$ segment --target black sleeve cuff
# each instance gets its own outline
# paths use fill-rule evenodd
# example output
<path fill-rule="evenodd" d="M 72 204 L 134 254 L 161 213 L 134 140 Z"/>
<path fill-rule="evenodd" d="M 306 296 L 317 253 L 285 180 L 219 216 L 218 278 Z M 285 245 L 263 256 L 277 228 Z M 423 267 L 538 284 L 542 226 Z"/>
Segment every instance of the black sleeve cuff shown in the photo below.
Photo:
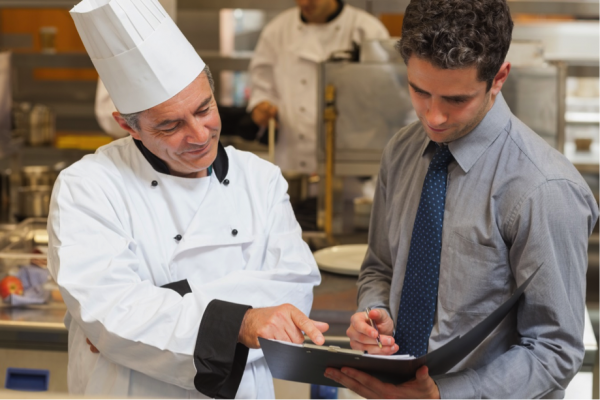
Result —
<path fill-rule="evenodd" d="M 231 303 L 219 300 L 213 300 L 208 305 L 201 321 L 194 354 L 194 363 L 197 372 L 194 380 L 194 384 L 197 390 L 207 396 L 214 398 L 235 398 L 239 386 L 245 369 L 249 350 L 246 346 L 238 342 L 239 331 L 246 311 L 252 306 Z"/>

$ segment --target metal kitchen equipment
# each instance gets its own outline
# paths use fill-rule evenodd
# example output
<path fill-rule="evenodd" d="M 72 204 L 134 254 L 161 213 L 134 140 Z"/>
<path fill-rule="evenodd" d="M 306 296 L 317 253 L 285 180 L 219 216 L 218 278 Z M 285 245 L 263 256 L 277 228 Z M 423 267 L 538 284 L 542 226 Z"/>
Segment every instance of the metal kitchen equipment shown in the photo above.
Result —
<path fill-rule="evenodd" d="M 14 125 L 13 136 L 19 137 L 23 137 L 29 146 L 41 146 L 51 144 L 55 136 L 55 117 L 53 112 L 48 106 L 40 104 L 33 105 L 28 102 L 15 102 L 12 108 L 12 116 L 14 120 Z"/>
<path fill-rule="evenodd" d="M 47 249 L 48 241 L 48 236 L 46 227 L 47 223 L 47 218 L 31 218 L 25 220 L 17 225 L 14 229 L 8 231 L 0 232 L 0 275 L 8 272 L 11 268 L 15 268 L 21 265 L 30 265 L 32 261 L 47 260 L 47 254 L 42 250 Z"/>
<path fill-rule="evenodd" d="M 15 217 L 19 220 L 27 218 L 44 217 L 48 217 L 50 199 L 53 185 L 60 171 L 65 168 L 66 163 L 60 162 L 53 166 L 39 165 L 22 167 L 20 175 L 21 185 L 16 189 L 17 199 L 15 206 Z"/>
<path fill-rule="evenodd" d="M 43 166 L 27 166 L 22 168 L 21 171 L 22 186 L 27 187 L 52 186 L 57 177 L 57 173 L 52 167 L 48 166 Z"/>
<path fill-rule="evenodd" d="M 22 187 L 18 188 L 17 193 L 18 199 L 16 215 L 17 219 L 21 220 L 34 217 L 47 217 L 49 213 L 49 208 L 52 190 L 52 186 L 39 186 L 35 187 Z"/>
<path fill-rule="evenodd" d="M 28 144 L 32 146 L 39 146 L 51 144 L 55 136 L 55 118 L 53 113 L 48 106 L 37 104 L 33 106 L 30 115 L 30 124 L 27 139 Z"/>
<path fill-rule="evenodd" d="M 51 291 L 52 300 L 47 303 L 15 307 L 0 301 L 0 370 L 5 371 L 10 367 L 50 370 L 49 392 L 67 393 L 67 347 L 68 335 L 63 319 L 67 309 L 60 297 L 60 293 L 55 282 L 49 280 L 42 289 Z M 29 219 L 19 224 L 11 230 L 4 232 L 0 225 L 0 280 L 5 273 L 13 272 L 20 266 L 28 266 L 32 264 L 42 266 L 47 262 L 47 256 L 44 252 L 47 248 L 48 238 L 46 227 L 47 219 Z M 4 388 L 5 382 L 0 379 L 0 387 Z"/>
<path fill-rule="evenodd" d="M 362 44 L 360 62 L 325 62 L 320 65 L 319 81 L 318 114 L 322 118 L 318 123 L 317 149 L 318 171 L 321 176 L 326 176 L 327 146 L 326 137 L 329 121 L 326 116 L 327 104 L 325 99 L 327 87 L 334 86 L 336 93 L 335 105 L 337 114 L 335 124 L 334 176 L 332 218 L 333 233 L 342 233 L 348 226 L 344 222 L 344 210 L 352 207 L 346 207 L 342 195 L 342 177 L 366 177 L 378 174 L 381 155 L 386 144 L 399 129 L 417 120 L 408 91 L 406 66 L 394 47 L 398 38 L 383 40 L 369 40 Z M 514 49 L 507 57 L 508 62 L 514 57 L 511 71 L 502 93 L 513 113 L 548 142 L 559 149 L 564 141 L 564 96 L 566 73 L 566 66 L 559 64 L 548 64 L 543 61 L 541 44 L 536 42 L 526 43 L 519 42 L 514 44 Z M 328 191 L 321 185 L 319 204 L 318 224 L 320 229 L 324 228 L 326 218 L 325 201 Z"/>

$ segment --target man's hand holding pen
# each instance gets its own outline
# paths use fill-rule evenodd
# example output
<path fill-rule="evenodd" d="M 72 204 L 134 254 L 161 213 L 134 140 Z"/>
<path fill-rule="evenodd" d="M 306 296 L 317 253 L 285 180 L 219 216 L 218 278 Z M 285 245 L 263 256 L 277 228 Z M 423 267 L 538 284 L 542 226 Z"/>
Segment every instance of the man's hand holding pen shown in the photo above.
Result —
<path fill-rule="evenodd" d="M 402 399 L 431 398 L 436 399 L 441 398 L 436 384 L 430 376 L 427 366 L 422 366 L 416 373 L 415 379 L 399 385 L 385 383 L 370 375 L 352 368 L 326 368 L 325 377 L 337 382 L 366 398 L 395 398 Z M 366 351 L 370 354 L 392 355 L 396 353 L 399 349 L 393 337 L 394 322 L 386 311 L 382 309 L 373 309 L 366 312 L 355 313 L 351 319 L 351 324 L 346 333 L 351 340 L 350 344 L 353 349 Z M 377 342 L 378 335 L 381 343 L 381 348 Z M 375 327 L 371 325 L 372 321 Z"/>
<path fill-rule="evenodd" d="M 368 314 L 368 318 L 365 312 L 359 312 L 354 314 L 351 318 L 351 324 L 346 333 L 349 338 L 352 349 L 366 351 L 370 354 L 374 354 L 391 355 L 398 351 L 398 347 L 395 343 L 394 338 L 391 336 L 394 328 L 393 320 L 385 310 L 379 309 L 371 309 Z M 380 348 L 377 341 L 378 335 L 382 346 Z M 377 329 L 370 324 L 369 317 L 373 322 Z"/>

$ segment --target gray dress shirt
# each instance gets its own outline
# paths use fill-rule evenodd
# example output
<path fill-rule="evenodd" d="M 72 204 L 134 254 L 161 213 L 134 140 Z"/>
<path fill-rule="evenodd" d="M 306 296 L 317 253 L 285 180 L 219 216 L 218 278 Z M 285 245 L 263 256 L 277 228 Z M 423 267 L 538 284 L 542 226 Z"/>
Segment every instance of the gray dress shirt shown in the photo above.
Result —
<path fill-rule="evenodd" d="M 511 293 L 543 262 L 542 267 L 515 308 L 489 337 L 448 374 L 434 377 L 442 398 L 564 398 L 564 390 L 581 365 L 584 354 L 583 337 L 588 238 L 598 218 L 598 206 L 588 186 L 571 163 L 513 115 L 499 94 L 492 108 L 478 126 L 467 135 L 448 144 L 455 160 L 449 164 L 436 315 L 429 343 L 429 351 L 433 351 L 457 336 L 466 333 L 510 297 Z M 435 149 L 418 122 L 404 128 L 393 137 L 384 151 L 374 203 L 369 236 L 369 248 L 359 276 L 359 310 L 367 306 L 385 308 L 396 321 L 414 222 L 425 176 Z"/>

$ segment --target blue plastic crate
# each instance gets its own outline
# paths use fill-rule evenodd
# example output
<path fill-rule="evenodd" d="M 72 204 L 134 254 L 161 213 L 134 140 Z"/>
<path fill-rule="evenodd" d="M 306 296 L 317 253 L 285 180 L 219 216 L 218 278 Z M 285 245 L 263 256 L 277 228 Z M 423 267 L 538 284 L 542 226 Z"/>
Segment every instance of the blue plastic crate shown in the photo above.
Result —
<path fill-rule="evenodd" d="M 49 384 L 49 370 L 44 370 L 20 368 L 7 368 L 5 384 L 6 389 L 25 391 L 47 391 Z"/>
<path fill-rule="evenodd" d="M 311 399 L 338 399 L 338 388 L 329 386 L 311 384 Z"/>

